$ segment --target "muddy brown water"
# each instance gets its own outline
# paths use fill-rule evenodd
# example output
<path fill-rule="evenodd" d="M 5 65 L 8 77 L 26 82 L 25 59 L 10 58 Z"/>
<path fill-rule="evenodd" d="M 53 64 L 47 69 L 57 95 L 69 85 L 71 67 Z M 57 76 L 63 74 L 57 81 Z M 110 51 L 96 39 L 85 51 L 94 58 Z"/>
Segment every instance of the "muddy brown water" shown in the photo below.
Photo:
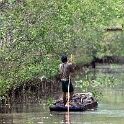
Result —
<path fill-rule="evenodd" d="M 103 75 L 107 74 L 108 75 L 112 75 L 119 78 L 120 80 L 120 82 L 113 88 L 114 87 L 104 88 L 102 91 L 103 96 L 101 101 L 99 101 L 99 104 L 97 110 L 94 110 L 82 112 L 70 112 L 70 117 L 69 124 L 124 124 L 124 84 L 123 80 L 124 74 L 124 66 L 122 65 L 115 66 L 111 67 L 110 65 L 100 65 L 96 66 L 96 75 L 94 76 L 98 77 L 99 75 Z M 46 106 L 45 105 L 47 101 L 46 99 L 44 100 L 43 98 L 42 103 L 30 104 L 32 103 L 22 104 L 17 104 L 13 106 L 13 110 L 12 110 L 9 112 L 0 113 L 0 124 L 67 124 L 68 122 L 67 117 L 68 119 L 68 116 L 66 112 L 50 112 L 48 107 Z M 61 90 L 53 93 L 52 96 L 56 99 L 60 97 L 61 97 Z M 75 87 L 75 92 L 81 92 L 80 88 L 79 87 Z"/>

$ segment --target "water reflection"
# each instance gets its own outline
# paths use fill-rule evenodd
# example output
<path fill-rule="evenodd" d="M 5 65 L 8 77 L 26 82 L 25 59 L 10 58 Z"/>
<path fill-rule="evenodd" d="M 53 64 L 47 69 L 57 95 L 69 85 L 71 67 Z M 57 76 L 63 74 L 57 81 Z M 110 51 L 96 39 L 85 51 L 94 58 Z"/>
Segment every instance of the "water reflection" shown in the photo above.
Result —
<path fill-rule="evenodd" d="M 68 115 L 68 112 L 50 112 L 50 116 L 54 118 L 55 117 L 62 117 L 62 121 L 59 123 L 66 124 L 72 124 L 71 119 L 71 113 L 70 111 Z M 56 119 L 55 122 L 56 124 Z"/>
<path fill-rule="evenodd" d="M 64 115 L 64 124 L 71 124 L 70 114 L 69 112 L 69 115 L 67 111 Z"/>
<path fill-rule="evenodd" d="M 13 115 L 9 115 L 3 114 L 5 115 L 0 115 L 0 124 L 13 124 Z"/>

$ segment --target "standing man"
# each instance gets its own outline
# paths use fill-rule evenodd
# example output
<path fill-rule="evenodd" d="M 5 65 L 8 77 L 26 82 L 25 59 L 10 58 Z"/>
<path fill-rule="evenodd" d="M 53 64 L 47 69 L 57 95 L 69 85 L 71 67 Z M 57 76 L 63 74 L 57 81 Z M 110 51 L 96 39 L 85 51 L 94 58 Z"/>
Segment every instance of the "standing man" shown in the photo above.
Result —
<path fill-rule="evenodd" d="M 61 59 L 62 63 L 62 64 L 59 65 L 61 77 L 62 89 L 63 93 L 62 98 L 63 98 L 64 106 L 70 103 L 67 103 L 66 98 L 66 92 L 68 92 L 68 86 L 69 80 L 70 80 L 69 93 L 70 93 L 69 102 L 72 98 L 74 93 L 74 89 L 70 79 L 69 77 L 70 75 L 70 73 L 74 72 L 72 65 L 72 58 L 70 58 L 67 62 L 67 56 L 66 55 L 62 55 Z"/>

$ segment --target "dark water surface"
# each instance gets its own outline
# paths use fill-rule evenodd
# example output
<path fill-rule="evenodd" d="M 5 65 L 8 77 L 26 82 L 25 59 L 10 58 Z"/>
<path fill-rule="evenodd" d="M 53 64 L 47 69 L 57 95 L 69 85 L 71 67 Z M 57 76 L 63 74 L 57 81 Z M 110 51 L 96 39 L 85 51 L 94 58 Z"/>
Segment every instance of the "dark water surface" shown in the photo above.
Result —
<path fill-rule="evenodd" d="M 97 66 L 96 77 L 99 75 L 105 75 L 103 74 L 112 75 L 112 73 L 115 77 L 119 77 L 120 75 L 120 83 L 117 83 L 117 86 L 113 88 L 106 88 L 102 90 L 103 96 L 102 100 L 100 102 L 99 100 L 99 105 L 97 109 L 97 110 L 88 111 L 82 112 L 70 112 L 70 120 L 69 124 L 124 124 L 124 86 L 123 78 L 124 66 L 118 66 L 110 67 L 109 65 L 107 66 L 103 65 L 105 66 Z M 42 103 L 38 104 L 34 104 L 18 105 L 14 106 L 14 108 L 12 112 L 8 113 L 1 113 L 0 116 L 0 124 L 67 124 L 68 122 L 67 117 L 68 119 L 68 116 L 66 112 L 50 112 L 48 107 L 45 106 L 46 101 L 43 100 Z M 61 97 L 61 91 L 59 92 L 54 94 L 54 98 Z M 79 88 L 77 87 L 76 86 L 75 92 L 81 92 Z"/>

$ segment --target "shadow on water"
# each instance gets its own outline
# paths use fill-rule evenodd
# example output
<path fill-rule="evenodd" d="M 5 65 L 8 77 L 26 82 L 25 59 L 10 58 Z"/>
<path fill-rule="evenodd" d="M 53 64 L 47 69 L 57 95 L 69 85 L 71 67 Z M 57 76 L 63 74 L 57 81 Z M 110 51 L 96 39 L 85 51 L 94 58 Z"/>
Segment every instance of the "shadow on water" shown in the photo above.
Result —
<path fill-rule="evenodd" d="M 123 78 L 124 78 L 123 74 L 124 70 L 124 66 L 118 66 L 102 65 L 97 65 L 96 67 L 95 74 L 95 78 L 101 77 L 106 75 L 113 76 L 118 78 L 120 79 L 116 81 L 119 81 L 115 87 L 106 87 L 102 89 L 102 92 L 103 96 L 101 101 L 99 101 L 99 105 L 97 110 L 88 111 L 80 112 L 70 112 L 69 124 L 115 124 L 120 123 L 118 124 L 123 124 L 124 120 L 124 93 L 123 86 L 124 88 L 123 82 Z M 47 103 L 47 98 L 50 97 L 54 99 L 57 99 L 61 97 L 61 90 L 59 89 L 51 92 L 51 90 L 49 93 L 49 89 L 45 91 L 46 96 L 41 98 L 40 102 L 36 102 L 36 103 L 33 102 L 29 103 L 19 104 L 19 103 L 12 106 L 11 105 L 11 109 L 6 109 L 6 107 L 0 107 L 0 124 L 57 124 L 67 124 L 68 122 L 68 114 L 65 112 L 50 112 L 48 107 L 44 105 Z M 80 70 L 80 71 L 76 73 L 80 75 L 74 77 L 77 80 L 83 77 L 83 79 L 86 75 L 84 77 L 84 73 Z M 75 87 L 75 92 L 81 92 L 80 88 L 79 87 Z M 90 71 L 85 72 L 90 74 Z"/>

